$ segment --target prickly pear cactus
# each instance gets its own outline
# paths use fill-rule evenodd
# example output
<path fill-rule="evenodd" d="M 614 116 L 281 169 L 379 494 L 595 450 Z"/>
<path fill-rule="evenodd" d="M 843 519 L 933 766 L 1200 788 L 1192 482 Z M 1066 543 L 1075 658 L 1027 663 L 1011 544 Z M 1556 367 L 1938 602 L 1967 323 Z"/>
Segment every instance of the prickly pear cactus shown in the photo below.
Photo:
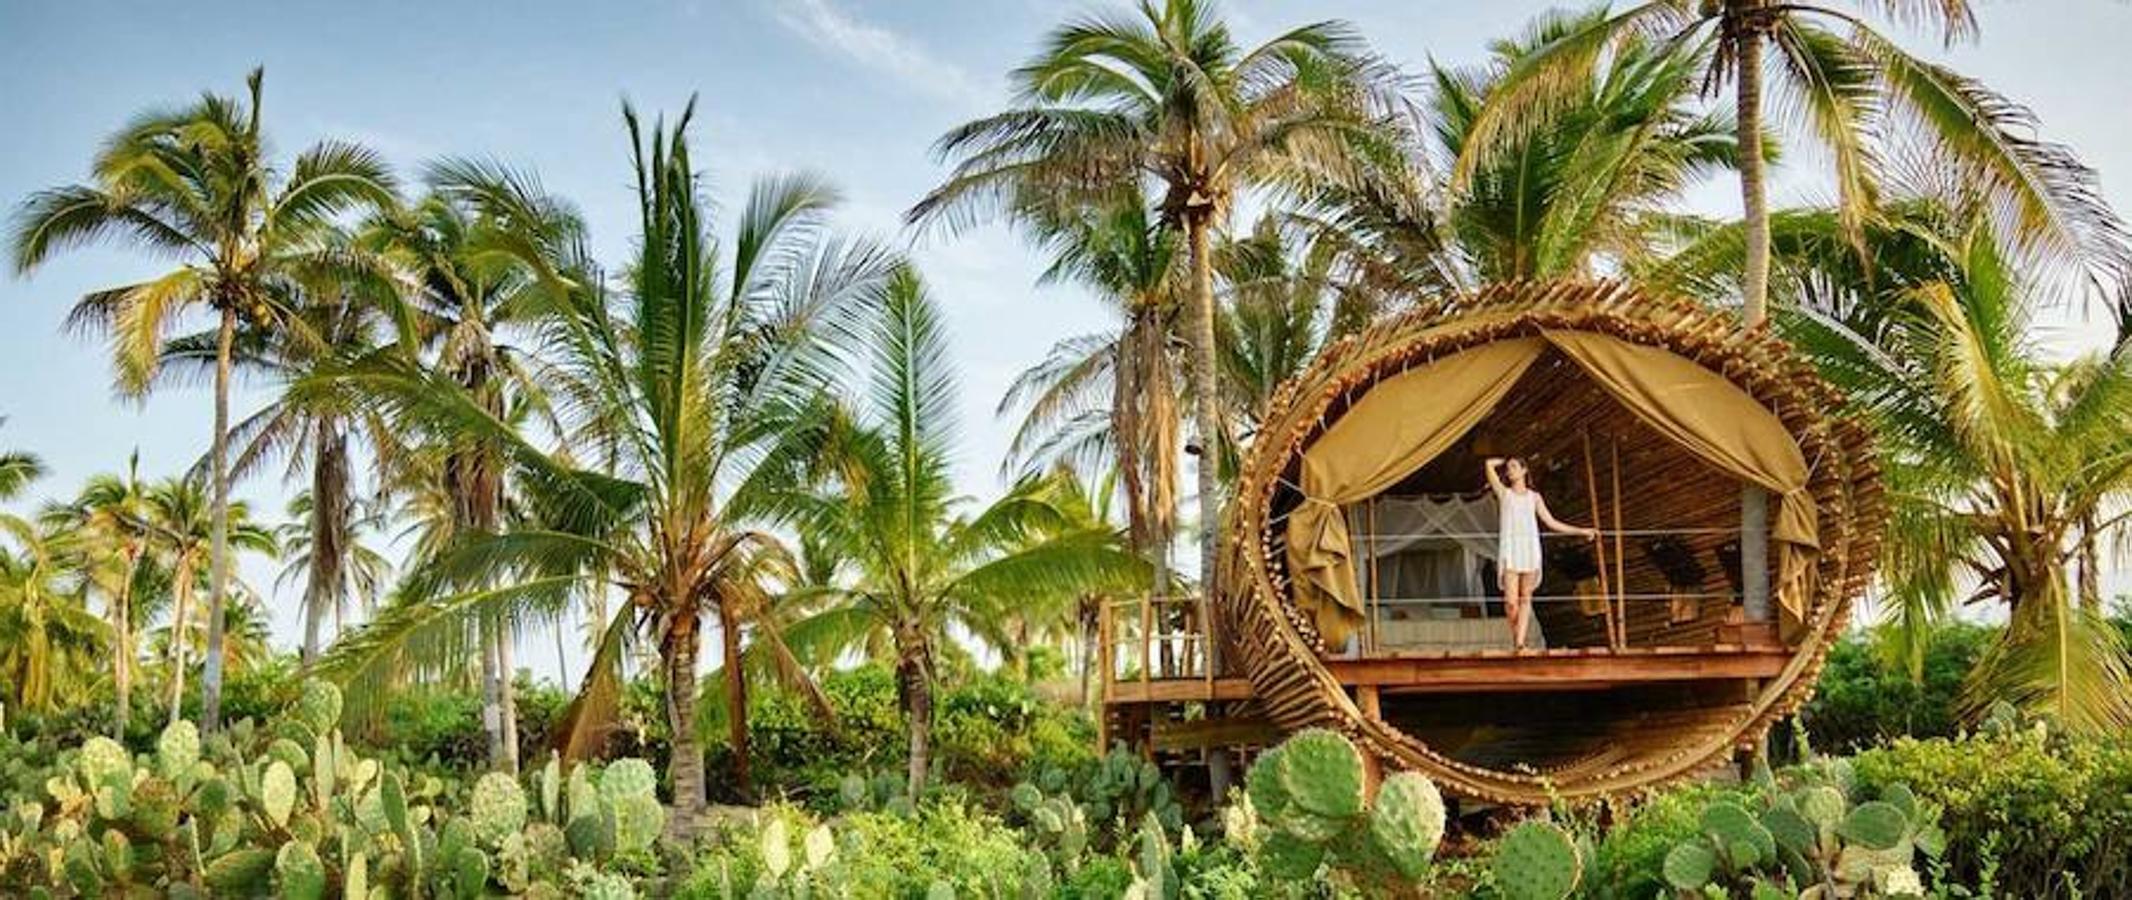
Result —
<path fill-rule="evenodd" d="M 305 681 L 294 711 L 315 734 L 325 734 L 337 726 L 343 706 L 342 694 L 338 688 L 329 682 L 314 678 Z"/>
<path fill-rule="evenodd" d="M 189 720 L 179 720 L 167 726 L 158 737 L 156 748 L 156 769 L 164 778 L 177 781 L 190 775 L 200 757 L 200 741 L 197 729 Z"/>
<path fill-rule="evenodd" d="M 274 860 L 275 879 L 281 900 L 323 900 L 327 885 L 327 876 L 324 865 L 315 848 L 309 842 L 291 841 L 281 847 Z"/>
<path fill-rule="evenodd" d="M 277 759 L 269 763 L 260 780 L 260 802 L 269 819 L 278 827 L 287 827 L 297 797 L 297 787 L 293 770 L 286 762 Z"/>
<path fill-rule="evenodd" d="M 1426 871 L 1445 829 L 1445 811 L 1441 796 L 1433 782 L 1418 773 L 1402 772 L 1386 777 L 1368 813 L 1368 835 L 1371 847 L 1405 879 L 1419 879 Z"/>
<path fill-rule="evenodd" d="M 1497 887 L 1507 900 L 1564 900 L 1573 894 L 1581 880 L 1582 864 L 1574 839 L 1558 825 L 1529 819 L 1507 832 L 1500 843 L 1491 868 Z"/>
<path fill-rule="evenodd" d="M 85 742 L 76 761 L 76 767 L 83 783 L 91 788 L 109 783 L 114 776 L 130 785 L 132 766 L 131 759 L 124 747 L 108 737 L 96 736 Z"/>
<path fill-rule="evenodd" d="M 1364 764 L 1360 754 L 1348 739 L 1330 730 L 1310 729 L 1297 734 L 1282 745 L 1280 764 L 1281 783 L 1294 805 L 1313 815 L 1329 819 L 1345 819 L 1361 814 L 1364 802 Z"/>
<path fill-rule="evenodd" d="M 656 788 L 656 775 L 648 762 L 635 758 L 622 758 L 610 763 L 600 775 L 599 788 L 602 797 L 611 801 L 624 796 L 654 796 Z"/>
<path fill-rule="evenodd" d="M 514 778 L 503 772 L 492 772 L 482 776 L 475 784 L 470 801 L 470 812 L 477 836 L 485 845 L 496 846 L 508 836 L 518 834 L 525 826 L 529 807 L 524 792 Z"/>

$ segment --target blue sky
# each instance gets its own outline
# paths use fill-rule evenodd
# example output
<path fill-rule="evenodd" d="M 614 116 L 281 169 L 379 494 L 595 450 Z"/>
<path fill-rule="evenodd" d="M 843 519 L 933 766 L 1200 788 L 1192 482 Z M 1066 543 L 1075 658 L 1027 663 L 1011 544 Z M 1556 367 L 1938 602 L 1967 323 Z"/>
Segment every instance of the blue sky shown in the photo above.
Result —
<path fill-rule="evenodd" d="M 619 259 L 631 235 L 626 148 L 617 108 L 625 96 L 647 111 L 675 110 L 699 93 L 698 153 L 718 199 L 736 205 L 751 177 L 790 168 L 824 171 L 847 190 L 842 224 L 894 238 L 899 213 L 941 176 L 928 146 L 945 128 L 1003 104 L 1005 73 L 1032 52 L 1044 31 L 1092 5 L 1014 0 L 891 3 L 880 0 L 677 0 L 670 2 L 355 3 L 319 2 L 157 4 L 133 2 L 0 0 L 0 201 L 10 208 L 33 190 L 81 179 L 96 144 L 130 115 L 211 89 L 234 94 L 251 65 L 265 65 L 267 127 L 285 154 L 326 136 L 364 141 L 408 169 L 439 155 L 492 156 L 531 170 L 586 211 L 602 258 Z M 42 491 L 69 494 L 91 472 L 117 470 L 137 446 L 145 473 L 172 473 L 198 458 L 210 432 L 206 390 L 172 390 L 138 406 L 112 399 L 103 349 L 60 333 L 63 311 L 83 292 L 155 272 L 154 261 L 98 249 L 65 255 L 30 279 L 0 278 L 0 446 L 37 451 L 52 468 Z M 2045 137 L 2070 144 L 2103 175 L 2105 191 L 2120 209 L 2132 209 L 2132 140 L 2120 94 L 2132 80 L 2132 3 L 2068 0 L 1983 2 L 1981 42 L 1942 53 L 1924 34 L 1907 40 L 2036 109 Z M 951 320 L 964 387 L 962 482 L 972 495 L 993 493 L 1007 432 L 991 412 L 1009 378 L 1059 339 L 1103 326 L 1102 308 L 1073 290 L 1032 286 L 1040 261 L 1002 228 L 921 243 L 915 254 Z M 1488 39 L 1512 33 L 1548 3 L 1234 1 L 1223 7 L 1247 41 L 1310 18 L 1348 18 L 1398 64 L 1477 62 Z M 2105 327 L 2068 312 L 2047 338 L 2065 348 L 2089 347 Z M 268 474 L 240 486 L 239 495 L 277 513 L 288 492 Z M 1817 196 L 1810 158 L 1795 157 L 1779 199 Z M 1709 213 L 1736 212 L 1727 183 L 1695 191 Z M 285 643 L 296 633 L 292 593 L 276 600 L 277 633 Z M 273 570 L 254 562 L 245 574 L 267 587 Z"/>

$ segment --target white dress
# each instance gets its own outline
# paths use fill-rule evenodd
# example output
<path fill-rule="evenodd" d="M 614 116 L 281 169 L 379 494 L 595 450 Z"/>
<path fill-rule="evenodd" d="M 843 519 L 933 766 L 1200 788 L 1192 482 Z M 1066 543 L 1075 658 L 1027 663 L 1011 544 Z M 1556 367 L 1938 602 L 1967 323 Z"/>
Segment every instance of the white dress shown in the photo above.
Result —
<path fill-rule="evenodd" d="M 1500 492 L 1500 516 L 1497 565 L 1499 571 L 1539 574 L 1542 557 L 1537 514 L 1538 494 L 1532 490 L 1506 489 Z"/>

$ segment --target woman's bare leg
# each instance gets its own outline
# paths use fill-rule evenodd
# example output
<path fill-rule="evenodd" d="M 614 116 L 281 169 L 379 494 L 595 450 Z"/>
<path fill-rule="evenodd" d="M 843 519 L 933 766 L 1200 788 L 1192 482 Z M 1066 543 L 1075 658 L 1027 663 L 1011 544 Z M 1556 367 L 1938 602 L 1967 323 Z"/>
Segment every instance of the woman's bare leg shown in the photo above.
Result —
<path fill-rule="evenodd" d="M 1517 597 L 1514 607 L 1515 612 L 1512 618 L 1514 646 L 1519 651 L 1526 649 L 1526 638 L 1529 624 L 1532 614 L 1532 605 L 1537 579 L 1533 573 L 1518 573 L 1512 576 L 1512 587 Z"/>

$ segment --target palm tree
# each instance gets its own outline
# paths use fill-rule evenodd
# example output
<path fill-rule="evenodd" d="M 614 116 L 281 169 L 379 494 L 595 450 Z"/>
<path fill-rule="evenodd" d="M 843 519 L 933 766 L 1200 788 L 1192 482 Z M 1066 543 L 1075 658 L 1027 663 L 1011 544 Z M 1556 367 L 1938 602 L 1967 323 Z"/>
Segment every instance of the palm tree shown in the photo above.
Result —
<path fill-rule="evenodd" d="M 909 791 L 918 797 L 924 788 L 931 761 L 932 704 L 936 661 L 958 632 L 1003 648 L 1011 642 L 1001 629 L 1015 605 L 1031 597 L 1125 577 L 1143 579 L 1145 572 L 1109 526 L 1067 530 L 1050 482 L 1024 478 L 991 504 L 964 516 L 950 476 L 955 394 L 944 329 L 916 274 L 903 269 L 887 285 L 882 314 L 866 328 L 867 355 L 850 381 L 857 395 L 821 456 L 831 480 L 819 488 L 774 492 L 772 507 L 803 534 L 847 558 L 855 578 L 834 607 L 794 629 L 815 645 L 851 650 L 886 644 L 893 648 L 900 698 L 909 728 Z"/>
<path fill-rule="evenodd" d="M 528 297 L 543 284 L 539 260 L 520 251 L 528 247 L 548 247 L 574 255 L 584 232 L 576 211 L 548 199 L 531 176 L 486 161 L 450 160 L 432 166 L 427 178 L 433 194 L 408 212 L 377 217 L 365 227 L 364 246 L 394 261 L 413 286 L 400 294 L 394 315 L 403 333 L 395 351 L 428 361 L 444 377 L 475 398 L 488 415 L 501 418 L 529 412 L 542 403 L 540 386 L 506 336 L 535 311 Z M 505 452 L 497 442 L 466 435 L 443 435 L 437 446 L 395 454 L 404 479 L 432 481 L 440 488 L 444 514 L 431 552 L 449 546 L 452 535 L 496 533 L 508 511 L 510 489 Z M 492 765 L 516 772 L 519 747 L 512 659 L 514 634 L 500 623 L 484 637 L 481 652 L 485 714 Z"/>
<path fill-rule="evenodd" d="M 168 590 L 171 613 L 167 628 L 179 635 L 194 630 L 199 614 L 194 601 L 204 579 L 211 579 L 212 551 L 217 533 L 223 535 L 229 548 L 271 555 L 277 550 L 272 533 L 250 521 L 248 506 L 240 501 L 229 504 L 219 529 L 213 506 L 196 479 L 184 478 L 153 482 L 142 494 L 143 524 L 147 537 L 147 552 L 164 574 L 162 579 Z M 171 722 L 181 718 L 187 668 L 187 642 L 171 641 L 168 667 Z M 219 634 L 212 621 L 208 622 L 203 669 L 219 669 L 221 661 Z M 203 684 L 203 718 L 207 697 Z"/>
<path fill-rule="evenodd" d="M 1898 239 L 1873 258 L 1891 266 L 1886 287 L 1864 304 L 1840 295 L 1802 308 L 1788 330 L 1878 427 L 1895 510 L 1886 569 L 1899 630 L 1916 635 L 1948 613 L 1963 584 L 1975 587 L 1971 600 L 1997 600 L 2008 607 L 2009 627 L 1972 674 L 1965 704 L 1974 715 L 2002 698 L 2085 730 L 2123 728 L 2132 718 L 2132 660 L 2100 612 L 2073 603 L 2066 570 L 2092 540 L 2122 526 L 2121 512 L 2132 497 L 2132 345 L 2062 366 L 2046 363 L 2029 330 L 2034 286 L 2012 263 L 1982 215 L 1941 215 L 1936 233 L 1922 216 Z"/>
<path fill-rule="evenodd" d="M 1170 550 L 1174 540 L 1179 433 L 1178 397 L 1189 388 L 1182 374 L 1181 298 L 1183 277 L 1181 237 L 1136 195 L 1126 195 L 1097 206 L 1029 203 L 1019 215 L 1052 256 L 1044 282 L 1077 282 L 1095 290 L 1123 321 L 1117 330 L 1074 337 L 1057 343 L 1046 358 L 1017 377 L 1001 401 L 1000 410 L 1023 409 L 1006 465 L 1024 475 L 1066 465 L 1084 473 L 1118 472 L 1134 547 L 1151 563 L 1155 600 L 1159 604 L 1170 582 Z"/>
<path fill-rule="evenodd" d="M 1798 113 L 1802 131 L 1826 150 L 1833 165 L 1841 219 L 1854 234 L 1873 216 L 1883 168 L 1911 137 L 1996 208 L 1995 221 L 2019 248 L 2050 251 L 2097 269 L 2107 284 L 2125 271 L 2124 231 L 2100 195 L 2094 175 L 2064 147 L 2034 139 L 2030 111 L 1957 72 L 1910 55 L 1857 15 L 1819 6 L 1758 0 L 1647 0 L 1559 32 L 1506 72 L 1471 125 L 1454 173 L 1454 186 L 1463 190 L 1520 138 L 1576 105 L 1595 65 L 1628 42 L 1642 42 L 1655 34 L 1675 43 L 1715 42 L 1703 80 L 1708 91 L 1731 82 L 1746 249 L 1740 286 L 1743 317 L 1750 326 L 1766 319 L 1770 257 L 1764 104 L 1769 93 Z M 1972 36 L 1976 27 L 1968 0 L 1881 4 L 1894 16 L 1936 27 L 1948 43 Z"/>
<path fill-rule="evenodd" d="M 1036 58 L 1014 73 L 1020 106 L 952 129 L 935 144 L 940 156 L 955 160 L 951 176 L 907 213 L 910 221 L 966 225 L 987 214 L 1014 212 L 1020 199 L 1041 195 L 1098 198 L 1114 195 L 1120 185 L 1146 185 L 1158 196 L 1161 219 L 1184 235 L 1190 274 L 1186 292 L 1195 420 L 1202 594 L 1211 589 L 1219 553 L 1220 490 L 1218 448 L 1224 444 L 1219 403 L 1212 233 L 1223 225 L 1239 194 L 1258 187 L 1297 192 L 1324 183 L 1363 185 L 1400 157 L 1388 114 L 1396 93 L 1393 70 L 1368 57 L 1357 34 L 1343 22 L 1321 22 L 1292 29 L 1253 49 L 1240 48 L 1223 22 L 1201 0 L 1143 0 L 1131 15 L 1102 14 L 1056 29 Z M 1209 621 L 1203 595 L 1200 620 Z"/>
<path fill-rule="evenodd" d="M 0 585 L 0 682 L 0 698 L 15 708 L 45 711 L 80 701 L 89 685 L 87 675 L 98 670 L 98 655 L 104 652 L 107 635 L 105 625 L 87 610 L 81 566 L 83 549 L 73 533 L 62 528 L 40 527 L 19 515 L 0 514 Z"/>
<path fill-rule="evenodd" d="M 33 482 L 44 474 L 44 466 L 40 458 L 30 453 L 19 451 L 0 451 L 0 501 L 9 500 L 17 496 Z M 6 419 L 0 416 L 0 424 L 4 424 Z"/>
<path fill-rule="evenodd" d="M 113 640 L 112 667 L 115 708 L 114 732 L 123 737 L 131 721 L 133 681 L 139 653 L 136 646 L 137 602 L 150 540 L 146 487 L 138 476 L 138 452 L 134 453 L 124 476 L 102 474 L 91 477 L 73 501 L 48 507 L 42 517 L 47 526 L 68 530 L 95 548 L 92 554 L 107 564 L 87 566 L 88 587 L 103 595 L 109 630 Z"/>
<path fill-rule="evenodd" d="M 1335 245 L 1310 240 L 1284 215 L 1266 215 L 1246 234 L 1223 243 L 1215 252 L 1227 299 L 1218 322 L 1223 406 L 1229 410 L 1230 427 L 1245 438 L 1255 435 L 1280 385 L 1302 373 L 1327 345 L 1368 325 L 1387 311 L 1388 296 L 1365 287 L 1358 288 L 1340 276 L 1340 255 Z"/>
<path fill-rule="evenodd" d="M 262 69 L 249 74 L 245 100 L 208 94 L 189 106 L 144 114 L 113 135 L 93 163 L 93 182 L 39 191 L 20 207 L 10 236 L 15 271 L 27 274 L 67 247 L 111 239 L 182 261 L 177 268 L 150 280 L 94 292 L 81 300 L 68 317 L 71 327 L 108 335 L 122 393 L 145 393 L 158 367 L 162 340 L 185 315 L 204 308 L 216 316 L 213 437 L 210 455 L 213 533 L 209 563 L 209 643 L 219 645 L 228 572 L 229 490 L 228 453 L 230 367 L 240 325 L 272 334 L 292 330 L 303 282 L 340 269 L 347 260 L 325 240 L 337 216 L 357 208 L 393 203 L 393 181 L 381 157 L 357 145 L 328 141 L 304 150 L 285 171 L 268 160 L 261 124 Z M 220 725 L 221 654 L 210 654 L 203 676 L 202 726 L 212 732 Z"/>
<path fill-rule="evenodd" d="M 1649 231 L 1687 186 L 1712 172 L 1736 166 L 1736 127 L 1728 114 L 1698 114 L 1692 109 L 1710 53 L 1706 43 L 1654 42 L 1632 35 L 1595 71 L 1559 113 L 1492 153 L 1464 179 L 1464 189 L 1444 199 L 1443 219 L 1461 263 L 1480 282 L 1590 275 L 1600 259 L 1627 260 L 1640 256 L 1651 243 Z M 1486 121 L 1498 96 L 1532 60 L 1558 40 L 1606 19 L 1604 9 L 1579 14 L 1551 13 L 1539 17 L 1520 38 L 1496 43 L 1489 64 L 1469 71 L 1430 65 L 1432 91 L 1426 119 L 1434 157 L 1454 166 L 1467 158 L 1477 125 Z"/>
<path fill-rule="evenodd" d="M 748 497 L 812 454 L 797 446 L 790 456 L 762 452 L 785 422 L 798 419 L 825 385 L 824 347 L 839 323 L 878 292 L 894 257 L 872 243 L 836 238 L 823 223 L 837 192 L 816 177 L 790 176 L 758 182 L 744 207 L 730 253 L 722 258 L 703 217 L 704 201 L 685 137 L 693 107 L 670 130 L 659 124 L 647 141 L 633 111 L 625 110 L 638 176 L 641 233 L 621 298 L 610 298 L 578 246 L 538 251 L 544 377 L 563 424 L 564 450 L 541 449 L 448 378 L 398 357 L 382 357 L 343 379 L 387 405 L 405 430 L 497 442 L 511 465 L 528 513 L 496 533 L 459 535 L 454 549 L 416 575 L 416 585 L 473 588 L 423 603 L 396 605 L 334 649 L 328 665 L 348 679 L 378 678 L 410 660 L 440 660 L 465 644 L 470 624 L 557 615 L 567 600 L 618 590 L 627 600 L 607 629 L 557 743 L 577 755 L 611 718 L 620 687 L 618 662 L 631 631 L 645 630 L 659 649 L 670 730 L 677 830 L 688 833 L 705 801 L 702 754 L 696 742 L 697 657 L 705 613 L 716 614 L 721 629 L 736 787 L 748 793 L 743 614 L 761 603 L 784 554 L 771 535 L 747 528 Z"/>
<path fill-rule="evenodd" d="M 374 613 L 392 575 L 393 564 L 383 551 L 363 541 L 364 536 L 382 531 L 385 516 L 381 504 L 362 504 L 346 513 L 345 523 L 327 531 L 337 542 L 329 551 L 340 554 L 345 561 L 324 567 L 313 558 L 321 551 L 317 504 L 312 493 L 297 494 L 289 503 L 288 514 L 292 521 L 276 529 L 284 568 L 275 583 L 277 590 L 301 580 L 305 583 L 307 598 L 316 595 L 326 598 L 336 638 L 345 631 L 345 618 L 351 603 L 367 614 Z M 329 575 L 337 581 L 321 590 L 313 587 L 315 579 Z"/>

